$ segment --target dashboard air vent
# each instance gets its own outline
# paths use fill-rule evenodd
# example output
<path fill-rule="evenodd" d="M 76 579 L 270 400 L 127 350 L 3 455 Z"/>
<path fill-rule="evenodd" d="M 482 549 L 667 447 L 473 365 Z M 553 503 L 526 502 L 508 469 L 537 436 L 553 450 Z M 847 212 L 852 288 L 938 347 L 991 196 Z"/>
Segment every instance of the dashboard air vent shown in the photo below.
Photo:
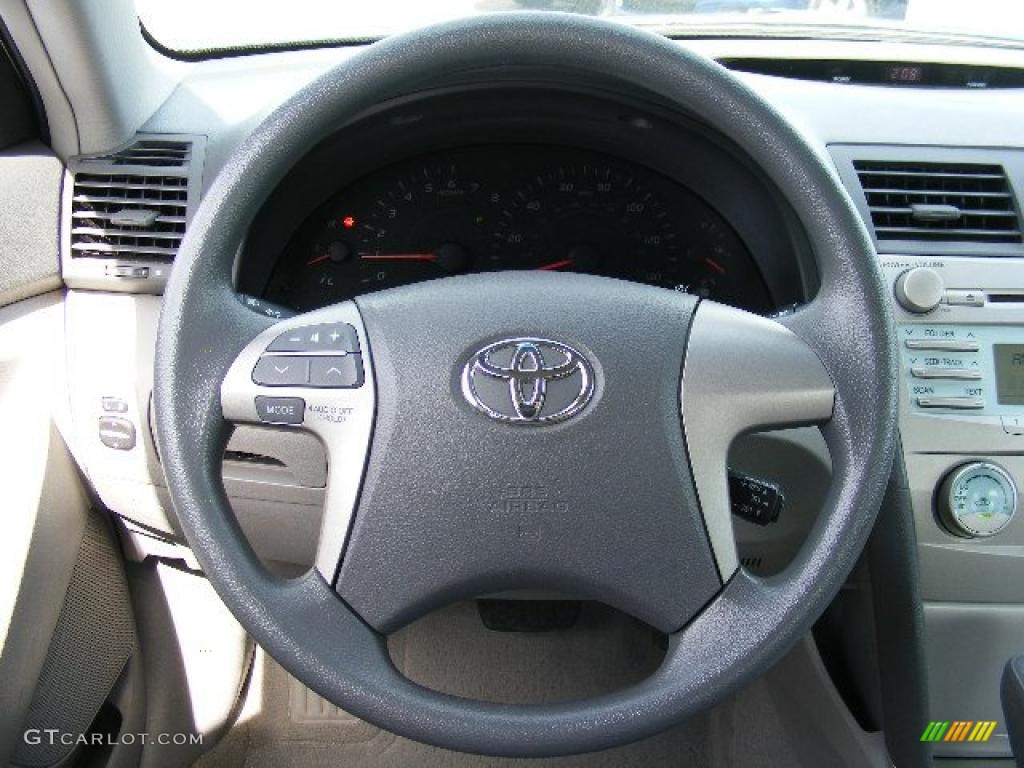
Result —
<path fill-rule="evenodd" d="M 112 155 L 110 159 L 115 165 L 142 165 L 160 167 L 184 167 L 188 165 L 191 153 L 191 143 L 187 141 L 163 140 L 140 140 L 128 147 Z"/>
<path fill-rule="evenodd" d="M 1022 240 L 1019 217 L 1004 169 L 1001 165 L 857 160 L 852 164 L 862 187 L 878 241 L 906 241 L 958 243 L 1019 244 Z"/>
<path fill-rule="evenodd" d="M 189 168 L 191 160 L 191 143 L 186 141 L 143 140 L 110 156 L 83 159 L 78 163 L 71 200 L 70 245 L 72 257 L 91 257 L 170 262 L 174 258 L 185 231 L 189 207 Z"/>

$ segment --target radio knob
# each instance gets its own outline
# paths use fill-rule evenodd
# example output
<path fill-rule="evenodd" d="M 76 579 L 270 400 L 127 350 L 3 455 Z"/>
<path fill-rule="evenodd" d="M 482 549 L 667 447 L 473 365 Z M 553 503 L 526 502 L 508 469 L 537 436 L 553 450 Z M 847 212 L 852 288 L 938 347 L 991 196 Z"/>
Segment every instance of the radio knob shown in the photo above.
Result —
<path fill-rule="evenodd" d="M 947 475 L 940 487 L 937 500 L 940 518 L 947 529 L 955 535 L 968 538 L 976 538 L 992 536 L 1003 530 L 1013 520 L 1017 505 L 1017 491 L 1014 481 L 1004 469 L 992 462 L 972 462 L 958 467 Z"/>
<path fill-rule="evenodd" d="M 906 310 L 914 313 L 923 314 L 933 310 L 941 303 L 945 290 L 944 284 L 941 276 L 931 268 L 923 267 L 916 267 L 901 274 L 896 281 L 895 292 L 898 303 Z"/>

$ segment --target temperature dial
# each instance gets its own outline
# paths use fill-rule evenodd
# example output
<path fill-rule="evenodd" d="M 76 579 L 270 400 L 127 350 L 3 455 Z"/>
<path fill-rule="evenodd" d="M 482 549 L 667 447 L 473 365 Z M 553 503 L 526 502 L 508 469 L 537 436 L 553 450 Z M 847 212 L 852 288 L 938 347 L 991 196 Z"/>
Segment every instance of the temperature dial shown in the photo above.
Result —
<path fill-rule="evenodd" d="M 1005 528 L 1013 520 L 1017 504 L 1017 491 L 1014 481 L 1004 469 L 990 462 L 972 462 L 959 467 L 950 473 L 941 484 L 938 501 L 940 516 L 944 524 L 950 532 L 961 537 L 976 538 L 993 536 Z"/>

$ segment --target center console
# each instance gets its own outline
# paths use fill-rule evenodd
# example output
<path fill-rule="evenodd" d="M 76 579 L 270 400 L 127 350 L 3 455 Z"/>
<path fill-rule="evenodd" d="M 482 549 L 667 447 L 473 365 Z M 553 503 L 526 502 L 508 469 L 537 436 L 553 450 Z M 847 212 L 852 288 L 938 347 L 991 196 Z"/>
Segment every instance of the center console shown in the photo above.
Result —
<path fill-rule="evenodd" d="M 913 503 L 925 613 L 932 719 L 999 722 L 994 736 L 982 744 L 934 744 L 936 756 L 960 757 L 1009 754 L 997 685 L 1005 660 L 1020 652 L 1024 629 L 1024 515 L 1017 512 L 1024 475 L 1024 261 L 1016 259 L 905 255 L 881 257 L 881 265 L 893 299 L 900 360 L 900 431 Z"/>
<path fill-rule="evenodd" d="M 998 723 L 987 740 L 940 740 L 930 745 L 936 758 L 970 760 L 1011 757 L 998 690 L 1005 662 L 1024 651 L 1024 513 L 1018 513 L 1024 477 L 1024 152 L 1014 148 L 860 144 L 835 144 L 828 147 L 838 172 L 871 233 L 893 309 L 899 361 L 899 430 L 913 514 L 923 618 L 930 720 Z M 906 587 L 893 583 L 894 593 Z"/>

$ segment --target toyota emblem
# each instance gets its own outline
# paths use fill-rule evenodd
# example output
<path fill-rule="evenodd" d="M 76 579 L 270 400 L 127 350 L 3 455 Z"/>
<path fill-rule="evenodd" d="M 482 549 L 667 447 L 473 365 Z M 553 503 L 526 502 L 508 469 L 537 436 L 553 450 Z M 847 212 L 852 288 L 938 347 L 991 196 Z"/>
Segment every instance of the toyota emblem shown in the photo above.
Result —
<path fill-rule="evenodd" d="M 514 424 L 537 425 L 563 421 L 579 413 L 593 396 L 594 374 L 590 364 L 582 354 L 564 343 L 540 338 L 512 338 L 492 343 L 475 353 L 463 368 L 462 387 L 465 398 L 473 407 L 495 420 Z"/>

